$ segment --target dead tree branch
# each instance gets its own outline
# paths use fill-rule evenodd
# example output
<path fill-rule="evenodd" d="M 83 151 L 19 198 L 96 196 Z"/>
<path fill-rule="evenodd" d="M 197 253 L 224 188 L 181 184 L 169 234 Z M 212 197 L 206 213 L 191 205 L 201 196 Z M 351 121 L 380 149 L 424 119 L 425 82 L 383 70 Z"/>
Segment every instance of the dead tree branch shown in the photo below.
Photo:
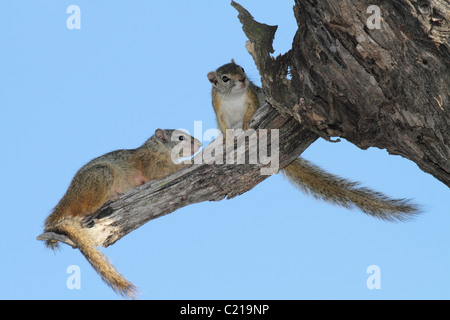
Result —
<path fill-rule="evenodd" d="M 399 1 L 347 0 L 334 1 L 322 0 L 295 0 L 294 14 L 299 26 L 290 51 L 272 59 L 272 41 L 276 28 L 255 22 L 247 10 L 233 1 L 232 5 L 238 10 L 241 23 L 249 41 L 246 45 L 260 72 L 262 84 L 271 105 L 282 113 L 291 115 L 312 131 L 329 141 L 333 137 L 342 137 L 363 149 L 374 147 L 385 149 L 391 154 L 400 155 L 414 162 L 424 171 L 450 186 L 450 54 L 449 46 L 450 30 L 450 4 L 447 0 Z"/>
<path fill-rule="evenodd" d="M 151 220 L 170 213 L 187 205 L 205 201 L 219 201 L 225 198 L 229 199 L 245 193 L 267 178 L 267 175 L 262 175 L 260 169 L 264 167 L 264 163 L 250 164 L 227 164 L 196 164 L 177 173 L 157 181 L 151 181 L 120 196 L 116 201 L 105 204 L 98 212 L 84 222 L 86 230 L 97 245 L 108 246 L 113 244 L 127 234 Z M 285 117 L 267 104 L 258 111 L 252 123 L 252 129 L 279 129 L 279 169 L 283 168 L 294 160 L 312 143 L 316 140 L 317 136 L 308 130 L 302 128 L 300 124 L 291 117 Z M 40 235 L 37 240 L 45 240 L 54 239 L 73 246 L 72 242 L 64 236 L 49 232 Z M 211 153 L 213 147 L 211 143 L 198 157 Z M 229 149 L 224 142 L 222 152 L 226 155 Z M 248 156 L 249 144 L 245 143 L 245 152 Z M 267 140 L 268 149 L 271 149 L 270 139 Z"/>
<path fill-rule="evenodd" d="M 274 58 L 272 44 L 277 27 L 256 22 L 247 10 L 233 1 L 245 33 L 249 40 L 246 46 L 260 71 L 262 84 L 269 103 L 259 110 L 252 124 L 254 129 L 279 129 L 279 165 L 280 169 L 292 162 L 319 136 L 331 141 L 331 137 L 343 137 L 361 148 L 376 147 L 385 149 L 392 154 L 397 154 L 413 161 L 424 171 L 450 186 L 450 63 L 449 36 L 450 4 L 446 0 L 399 1 L 347 0 L 333 1 L 323 0 L 295 0 L 294 13 L 299 27 L 289 52 Z M 262 163 L 241 165 L 203 163 L 194 165 L 164 179 L 150 182 L 123 195 L 119 199 L 104 206 L 83 224 L 97 244 L 106 247 L 147 222 L 188 205 L 204 201 L 216 201 L 237 196 L 250 190 L 268 177 L 261 174 Z M 379 28 L 368 28 L 368 8 L 372 5 L 378 7 L 381 13 Z M 70 240 L 61 235 L 45 233 L 37 238 L 43 240 L 53 239 L 73 245 Z M 202 154 L 212 152 L 209 145 Z"/>

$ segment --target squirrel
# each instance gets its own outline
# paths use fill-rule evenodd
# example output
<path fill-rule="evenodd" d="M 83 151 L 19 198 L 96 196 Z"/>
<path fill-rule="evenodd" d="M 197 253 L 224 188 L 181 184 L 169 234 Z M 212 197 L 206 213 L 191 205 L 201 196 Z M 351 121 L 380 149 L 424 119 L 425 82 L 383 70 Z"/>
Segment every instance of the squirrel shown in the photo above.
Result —
<path fill-rule="evenodd" d="M 172 148 L 176 145 L 180 145 L 183 154 L 173 155 L 178 160 L 186 155 L 189 149 L 191 155 L 198 151 L 202 144 L 198 140 L 179 130 L 164 129 L 157 129 L 152 137 L 147 140 L 143 145 L 135 149 L 116 150 L 96 158 L 84 165 L 75 175 L 65 194 L 45 221 L 45 231 L 58 233 L 66 236 L 75 243 L 77 247 L 101 277 L 113 290 L 122 295 L 134 298 L 137 293 L 137 288 L 123 277 L 108 261 L 106 257 L 97 249 L 82 226 L 82 222 L 85 217 L 93 214 L 107 202 L 113 200 L 120 194 L 149 181 L 161 179 L 190 165 L 182 163 L 177 163 L 172 160 Z M 46 246 L 52 249 L 58 248 L 59 244 L 56 240 L 46 240 Z"/>
<path fill-rule="evenodd" d="M 411 217 L 419 212 L 418 207 L 407 199 L 392 199 L 380 193 L 364 187 L 359 187 L 359 184 L 327 172 L 303 158 L 299 157 L 282 170 L 283 175 L 295 186 L 307 194 L 311 195 L 317 199 L 322 199 L 330 203 L 347 208 L 357 207 L 367 214 L 385 220 L 403 220 Z M 216 70 L 208 73 L 207 77 L 212 85 L 212 103 L 219 129 L 225 135 L 227 129 L 240 129 L 247 130 L 256 111 L 265 101 L 265 95 L 262 89 L 251 82 L 246 75 L 245 70 L 232 59 L 230 63 L 223 65 Z"/>

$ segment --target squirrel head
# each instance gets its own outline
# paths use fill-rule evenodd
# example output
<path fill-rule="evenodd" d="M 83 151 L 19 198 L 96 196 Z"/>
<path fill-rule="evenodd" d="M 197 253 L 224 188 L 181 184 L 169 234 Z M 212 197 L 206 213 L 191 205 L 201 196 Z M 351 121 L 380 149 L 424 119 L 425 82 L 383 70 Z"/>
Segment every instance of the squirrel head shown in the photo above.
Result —
<path fill-rule="evenodd" d="M 223 94 L 240 93 L 246 90 L 249 84 L 249 81 L 245 73 L 244 68 L 235 63 L 232 58 L 231 62 L 220 67 L 216 71 L 212 71 L 207 74 L 208 80 L 212 83 L 213 87 Z"/>
<path fill-rule="evenodd" d="M 179 158 L 192 156 L 199 150 L 202 145 L 200 141 L 191 136 L 187 133 L 181 130 L 167 129 L 157 129 L 152 137 L 146 141 L 145 145 L 149 146 L 151 148 L 155 143 L 160 146 L 164 148 L 158 147 L 159 150 L 165 150 L 164 152 L 171 154 L 175 152 L 174 158 Z"/>

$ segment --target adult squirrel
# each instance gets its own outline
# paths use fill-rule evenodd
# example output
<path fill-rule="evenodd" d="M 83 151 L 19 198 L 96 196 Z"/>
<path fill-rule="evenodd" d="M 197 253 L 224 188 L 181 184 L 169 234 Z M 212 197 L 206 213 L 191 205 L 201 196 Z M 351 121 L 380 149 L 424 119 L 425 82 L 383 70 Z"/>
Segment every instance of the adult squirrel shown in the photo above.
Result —
<path fill-rule="evenodd" d="M 102 278 L 113 290 L 122 295 L 134 298 L 137 292 L 136 287 L 125 279 L 108 261 L 106 257 L 97 249 L 82 226 L 82 222 L 85 217 L 93 214 L 107 202 L 113 200 L 119 194 L 152 180 L 161 179 L 184 168 L 186 164 L 175 162 L 171 158 L 179 159 L 188 155 L 193 155 L 201 146 L 201 142 L 180 130 L 167 130 L 157 129 L 154 135 L 150 138 L 139 148 L 113 151 L 92 160 L 82 167 L 75 175 L 65 194 L 45 221 L 45 231 L 58 233 L 66 236 L 75 243 L 81 252 Z M 46 245 L 52 249 L 58 248 L 59 243 L 54 240 L 47 240 Z M 178 145 L 185 154 L 172 154 L 174 145 Z M 185 153 L 189 150 L 190 154 Z"/>
<path fill-rule="evenodd" d="M 386 220 L 400 220 L 411 217 L 419 211 L 415 205 L 404 199 L 392 199 L 382 194 L 363 187 L 358 187 L 358 183 L 350 181 L 324 171 L 303 158 L 299 157 L 289 165 L 282 170 L 283 174 L 296 186 L 306 193 L 315 197 L 346 208 L 357 207 L 364 212 L 372 216 Z M 224 135 L 227 129 L 239 129 L 248 130 L 250 121 L 257 110 L 265 101 L 265 96 L 263 90 L 248 79 L 243 68 L 231 60 L 231 62 L 220 67 L 215 71 L 208 72 L 207 76 L 212 85 L 212 103 L 216 116 L 219 129 Z"/>

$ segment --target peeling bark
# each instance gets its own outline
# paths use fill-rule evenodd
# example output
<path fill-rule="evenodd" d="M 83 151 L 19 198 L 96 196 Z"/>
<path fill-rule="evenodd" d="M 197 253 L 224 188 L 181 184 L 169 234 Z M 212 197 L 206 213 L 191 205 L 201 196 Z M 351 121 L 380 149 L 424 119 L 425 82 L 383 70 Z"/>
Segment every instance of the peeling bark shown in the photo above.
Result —
<path fill-rule="evenodd" d="M 257 129 L 279 129 L 280 169 L 291 163 L 319 136 L 331 141 L 333 137 L 342 137 L 363 149 L 374 147 L 386 149 L 390 154 L 397 154 L 413 161 L 424 171 L 450 186 L 450 65 L 449 36 L 450 4 L 445 0 L 398 1 L 348 0 L 295 0 L 294 13 L 299 27 L 289 52 L 274 58 L 272 44 L 277 27 L 256 22 L 247 10 L 233 1 L 233 5 L 239 13 L 239 17 L 249 41 L 246 46 L 260 72 L 262 85 L 269 103 L 258 110 L 251 127 Z M 237 196 L 250 190 L 267 177 L 259 173 L 264 164 L 230 165 L 212 165 L 204 163 L 190 167 L 159 181 L 152 181 L 121 196 L 116 201 L 106 204 L 95 214 L 84 221 L 84 226 L 98 245 L 109 246 L 144 223 L 188 205 L 204 201 L 216 201 Z M 369 29 L 367 21 L 371 14 L 366 12 L 370 5 L 379 6 L 381 15 L 380 29 Z M 44 233 L 37 238 L 43 240 L 53 239 L 74 245 L 62 235 Z M 211 152 L 207 147 L 203 152 Z"/>
<path fill-rule="evenodd" d="M 329 141 L 333 137 L 342 137 L 363 149 L 374 147 L 385 149 L 391 154 L 397 154 L 413 161 L 424 171 L 450 186 L 450 55 L 449 50 L 450 24 L 450 3 L 444 0 L 411 1 L 401 0 L 395 1 L 351 0 L 330 1 L 326 0 L 295 0 L 294 12 L 299 28 L 293 40 L 292 49 L 284 55 L 272 58 L 272 41 L 276 27 L 258 24 L 243 7 L 232 1 L 232 5 L 238 10 L 243 29 L 249 40 L 247 48 L 253 57 L 260 72 L 263 88 L 271 105 L 281 112 L 292 116 L 312 131 Z M 381 14 L 380 29 L 369 29 L 368 24 L 371 12 L 367 13 L 370 4 L 378 6 Z"/>
<path fill-rule="evenodd" d="M 163 179 L 149 182 L 122 195 L 115 201 L 106 204 L 92 216 L 87 217 L 83 222 L 83 226 L 95 245 L 100 245 L 106 247 L 113 244 L 127 234 L 149 221 L 172 212 L 187 205 L 205 201 L 219 201 L 225 198 L 233 198 L 250 190 L 269 176 L 261 174 L 261 169 L 268 166 L 259 160 L 257 164 L 233 164 L 223 161 L 224 164 L 208 164 L 201 160 L 202 164 L 195 164 Z M 267 104 L 257 111 L 251 125 L 258 133 L 258 129 L 279 129 L 279 169 L 283 168 L 294 160 L 311 144 L 317 139 L 316 135 L 303 127 L 291 117 L 285 117 Z M 39 235 L 37 240 L 48 240 L 53 239 L 74 246 L 73 242 L 65 236 L 49 232 Z M 214 146 L 210 143 L 198 157 L 211 153 Z M 228 146 L 224 143 L 222 149 L 224 156 L 235 146 Z M 249 157 L 249 143 L 245 143 L 245 152 L 241 156 Z M 272 150 L 271 140 L 267 139 L 268 150 Z M 236 149 L 234 155 L 238 155 Z M 240 139 L 239 135 L 236 139 Z"/>

